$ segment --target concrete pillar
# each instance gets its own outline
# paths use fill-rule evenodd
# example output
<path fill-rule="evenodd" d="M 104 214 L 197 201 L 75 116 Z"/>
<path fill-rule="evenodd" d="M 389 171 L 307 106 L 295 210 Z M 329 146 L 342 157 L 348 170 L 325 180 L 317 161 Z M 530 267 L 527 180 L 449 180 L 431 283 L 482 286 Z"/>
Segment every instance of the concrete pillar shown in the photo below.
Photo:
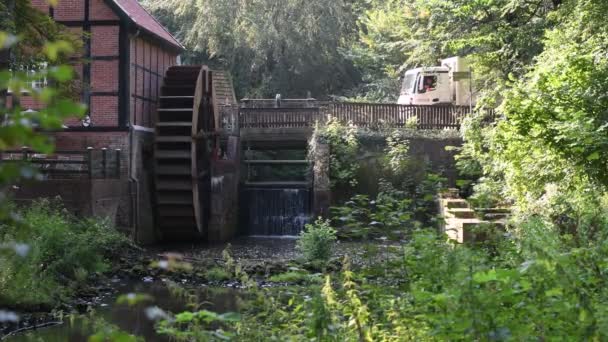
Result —
<path fill-rule="evenodd" d="M 313 171 L 314 176 L 313 183 L 313 205 L 314 215 L 317 217 L 329 217 L 329 209 L 331 202 L 330 165 L 330 148 L 328 144 L 318 142 L 314 148 L 313 157 L 314 166 Z"/>

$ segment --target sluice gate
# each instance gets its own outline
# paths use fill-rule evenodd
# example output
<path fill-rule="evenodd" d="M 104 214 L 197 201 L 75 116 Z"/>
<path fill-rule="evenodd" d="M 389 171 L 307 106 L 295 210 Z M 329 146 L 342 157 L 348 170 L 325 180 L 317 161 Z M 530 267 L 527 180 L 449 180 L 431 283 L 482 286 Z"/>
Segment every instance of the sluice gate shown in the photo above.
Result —
<path fill-rule="evenodd" d="M 243 154 L 247 157 L 242 163 L 245 170 L 241 173 L 244 175 L 240 193 L 241 202 L 240 209 L 242 233 L 252 236 L 296 236 L 303 230 L 305 225 L 310 222 L 312 213 L 312 200 L 311 163 L 305 159 L 306 153 L 305 149 L 287 150 L 278 149 L 274 150 L 263 149 L 254 151 L 248 150 Z M 292 159 L 276 159 L 289 157 Z M 273 157 L 273 159 L 259 159 Z"/>

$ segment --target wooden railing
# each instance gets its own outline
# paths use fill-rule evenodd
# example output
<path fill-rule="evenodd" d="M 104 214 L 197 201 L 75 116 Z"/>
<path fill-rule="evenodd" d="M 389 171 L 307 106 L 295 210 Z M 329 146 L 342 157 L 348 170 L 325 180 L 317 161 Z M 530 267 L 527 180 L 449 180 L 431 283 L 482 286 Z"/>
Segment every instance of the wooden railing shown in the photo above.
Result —
<path fill-rule="evenodd" d="M 313 127 L 315 122 L 322 119 L 321 111 L 319 107 L 311 107 L 309 108 L 240 108 L 239 118 L 240 124 L 240 128 L 290 128 Z"/>
<path fill-rule="evenodd" d="M 327 113 L 332 116 L 343 122 L 350 122 L 359 127 L 379 127 L 383 126 L 394 127 L 404 127 L 408 126 L 420 129 L 459 129 L 462 118 L 470 113 L 470 107 L 466 106 L 422 106 L 372 103 L 345 103 L 333 102 L 328 105 L 327 109 Z"/>
<path fill-rule="evenodd" d="M 121 172 L 121 149 L 110 150 L 106 148 L 98 149 L 94 149 L 90 146 L 87 150 L 73 151 L 56 151 L 52 154 L 40 154 L 24 146 L 21 150 L 9 150 L 0 152 L 0 163 L 26 163 L 36 168 L 45 178 L 56 179 L 69 179 L 80 178 L 99 179 L 120 178 Z"/>
<path fill-rule="evenodd" d="M 376 103 L 329 102 L 325 103 L 315 102 L 316 107 L 258 107 L 258 104 L 252 105 L 254 100 L 248 100 L 250 107 L 240 107 L 239 112 L 239 122 L 241 128 L 284 128 L 313 127 L 317 122 L 324 123 L 330 117 L 345 123 L 351 123 L 359 127 L 375 128 L 382 127 L 408 127 L 422 129 L 458 129 L 464 117 L 470 113 L 470 106 L 422 106 Z M 494 117 L 494 112 L 488 109 L 487 114 L 491 121 Z M 260 103 L 268 102 L 269 105 L 271 100 L 259 100 Z"/>
<path fill-rule="evenodd" d="M 247 99 L 242 99 L 240 103 L 242 108 L 276 108 L 280 107 L 285 108 L 303 108 L 318 107 L 318 102 L 315 98 L 301 99 L 284 99 L 280 100 L 274 99 L 249 99 L 245 98 Z"/>

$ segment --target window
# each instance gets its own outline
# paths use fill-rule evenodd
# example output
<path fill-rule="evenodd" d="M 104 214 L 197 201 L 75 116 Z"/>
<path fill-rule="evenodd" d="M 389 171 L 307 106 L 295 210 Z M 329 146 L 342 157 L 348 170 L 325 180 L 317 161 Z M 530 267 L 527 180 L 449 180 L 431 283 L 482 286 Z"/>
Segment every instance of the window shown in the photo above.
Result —
<path fill-rule="evenodd" d="M 414 74 L 410 74 L 405 76 L 402 86 L 402 91 L 401 89 L 402 94 L 412 94 L 414 91 L 414 85 L 416 76 Z"/>
<path fill-rule="evenodd" d="M 438 77 L 435 75 L 424 75 L 418 80 L 420 80 L 418 90 L 419 93 L 423 93 L 432 91 L 436 90 Z"/>
<path fill-rule="evenodd" d="M 27 65 L 21 66 L 17 68 L 17 70 L 13 69 L 11 70 L 21 72 L 25 72 L 30 80 L 29 81 L 31 89 L 40 89 L 45 87 L 49 84 L 46 77 L 43 72 L 40 77 L 34 78 L 35 75 L 47 69 L 48 65 L 45 61 L 37 64 Z M 10 93 L 13 91 L 9 87 L 8 92 Z"/>
<path fill-rule="evenodd" d="M 42 75 L 42 77 L 35 79 L 34 78 L 31 82 L 31 87 L 34 89 L 39 89 L 43 88 L 47 86 L 47 80 L 46 76 Z M 33 76 L 34 75 L 42 70 L 46 70 L 48 66 L 47 62 L 42 62 L 37 65 L 33 66 L 32 66 L 27 70 L 29 74 Z"/>

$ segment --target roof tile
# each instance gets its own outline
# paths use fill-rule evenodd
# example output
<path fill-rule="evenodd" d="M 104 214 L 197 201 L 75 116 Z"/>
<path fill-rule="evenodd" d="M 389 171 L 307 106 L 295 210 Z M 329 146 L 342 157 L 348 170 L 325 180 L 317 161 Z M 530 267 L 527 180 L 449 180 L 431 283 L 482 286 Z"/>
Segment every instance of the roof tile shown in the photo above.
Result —
<path fill-rule="evenodd" d="M 149 13 L 141 6 L 137 0 L 111 0 L 138 26 L 148 31 L 154 35 L 179 49 L 184 49 L 183 45 L 174 37 Z"/>

